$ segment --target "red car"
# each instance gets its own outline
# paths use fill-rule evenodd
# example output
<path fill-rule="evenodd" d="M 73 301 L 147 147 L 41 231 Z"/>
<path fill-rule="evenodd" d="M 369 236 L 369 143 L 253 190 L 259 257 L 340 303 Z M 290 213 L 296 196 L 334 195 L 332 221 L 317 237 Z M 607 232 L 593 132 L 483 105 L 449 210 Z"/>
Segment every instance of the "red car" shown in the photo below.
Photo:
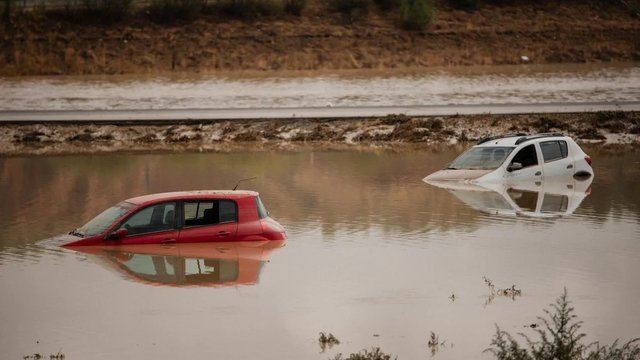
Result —
<path fill-rule="evenodd" d="M 83 226 L 58 239 L 65 246 L 154 244 L 245 241 L 286 240 L 285 229 L 269 216 L 257 192 L 249 191 L 191 191 L 154 194 L 142 196 L 126 200 L 106 210 Z"/>

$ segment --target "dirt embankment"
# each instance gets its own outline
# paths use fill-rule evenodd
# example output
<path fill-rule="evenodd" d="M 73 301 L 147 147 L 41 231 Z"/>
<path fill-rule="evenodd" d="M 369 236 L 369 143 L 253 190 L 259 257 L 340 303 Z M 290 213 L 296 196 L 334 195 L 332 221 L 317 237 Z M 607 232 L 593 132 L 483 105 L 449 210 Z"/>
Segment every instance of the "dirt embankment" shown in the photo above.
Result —
<path fill-rule="evenodd" d="M 412 32 L 399 29 L 395 16 L 376 11 L 352 23 L 347 23 L 338 15 L 316 4 L 299 18 L 291 15 L 251 22 L 206 18 L 179 25 L 160 25 L 140 16 L 126 22 L 112 25 L 81 25 L 26 16 L 17 19 L 13 30 L 0 29 L 0 76 L 59 74 L 95 74 L 234 71 L 253 70 L 309 70 L 373 68 L 377 69 L 461 65 L 510 64 L 523 62 L 542 63 L 630 61 L 640 60 L 640 21 L 621 6 L 578 1 L 533 1 L 509 5 L 484 5 L 472 13 L 440 6 L 433 23 L 423 32 Z"/>
<path fill-rule="evenodd" d="M 482 115 L 435 117 L 407 117 L 403 115 L 393 115 L 381 118 L 328 120 L 293 119 L 287 120 L 260 120 L 204 122 L 194 124 L 172 125 L 82 125 L 62 124 L 0 125 L 0 154 L 7 155 L 32 154 L 87 153 L 127 151 L 225 151 L 241 149 L 293 149 L 306 146 L 320 147 L 327 146 L 351 147 L 356 146 L 391 147 L 407 144 L 418 146 L 427 146 L 474 141 L 483 137 L 511 133 L 563 132 L 582 142 L 596 143 L 605 146 L 627 145 L 637 150 L 640 143 L 640 112 L 601 112 L 597 113 L 527 115 Z"/>

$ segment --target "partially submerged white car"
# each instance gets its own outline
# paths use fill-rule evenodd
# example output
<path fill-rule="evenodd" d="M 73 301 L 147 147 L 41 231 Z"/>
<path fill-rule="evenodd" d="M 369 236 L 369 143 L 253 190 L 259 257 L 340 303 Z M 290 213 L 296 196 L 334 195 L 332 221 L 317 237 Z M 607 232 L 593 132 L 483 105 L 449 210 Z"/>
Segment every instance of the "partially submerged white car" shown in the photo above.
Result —
<path fill-rule="evenodd" d="M 592 177 L 594 173 L 591 164 L 591 157 L 587 155 L 573 139 L 558 133 L 546 133 L 544 134 L 530 135 L 518 134 L 499 136 L 482 139 L 474 146 L 459 156 L 444 169 L 436 172 L 424 178 L 425 182 L 453 180 L 480 183 L 496 183 L 500 182 L 513 183 L 530 180 L 539 181 L 570 176 L 583 179 Z"/>

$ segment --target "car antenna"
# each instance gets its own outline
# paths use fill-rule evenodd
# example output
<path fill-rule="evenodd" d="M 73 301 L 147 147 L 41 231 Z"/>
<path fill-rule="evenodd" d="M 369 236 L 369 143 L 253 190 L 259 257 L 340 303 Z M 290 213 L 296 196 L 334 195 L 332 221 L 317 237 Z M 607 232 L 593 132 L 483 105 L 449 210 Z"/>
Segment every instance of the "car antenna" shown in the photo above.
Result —
<path fill-rule="evenodd" d="M 237 180 L 239 181 L 237 183 L 233 189 L 234 192 L 238 187 L 240 183 L 244 181 L 248 181 L 256 179 L 258 177 L 250 177 L 252 178 L 248 178 Z"/>

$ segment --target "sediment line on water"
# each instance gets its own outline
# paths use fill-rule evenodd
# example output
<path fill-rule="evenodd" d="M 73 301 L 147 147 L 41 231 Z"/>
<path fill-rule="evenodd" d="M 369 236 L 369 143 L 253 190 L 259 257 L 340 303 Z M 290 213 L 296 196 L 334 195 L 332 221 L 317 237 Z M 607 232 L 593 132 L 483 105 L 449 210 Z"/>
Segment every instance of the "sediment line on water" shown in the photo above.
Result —
<path fill-rule="evenodd" d="M 498 115 L 494 114 L 417 117 L 402 115 L 391 115 L 383 117 L 332 119 L 285 119 L 217 121 L 203 121 L 196 123 L 155 125 L 130 123 L 118 125 L 90 124 L 0 124 L 0 154 L 7 155 L 36 154 L 53 154 L 164 151 L 228 151 L 232 150 L 291 149 L 307 146 L 337 146 L 342 147 L 365 146 L 396 146 L 400 144 L 411 144 L 415 146 L 427 146 L 470 142 L 486 136 L 510 133 L 562 132 L 581 142 L 595 143 L 603 146 L 620 145 L 637 146 L 640 142 L 640 112 L 615 112 Z"/>

